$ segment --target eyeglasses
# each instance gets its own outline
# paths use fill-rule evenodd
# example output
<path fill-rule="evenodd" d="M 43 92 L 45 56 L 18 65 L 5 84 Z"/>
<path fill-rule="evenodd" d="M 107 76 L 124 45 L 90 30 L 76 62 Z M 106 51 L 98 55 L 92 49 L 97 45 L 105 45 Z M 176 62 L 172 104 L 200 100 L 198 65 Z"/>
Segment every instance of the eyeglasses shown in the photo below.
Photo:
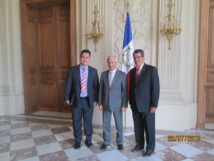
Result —
<path fill-rule="evenodd" d="M 138 57 L 134 57 L 134 59 L 139 59 L 143 56 L 136 56 Z"/>

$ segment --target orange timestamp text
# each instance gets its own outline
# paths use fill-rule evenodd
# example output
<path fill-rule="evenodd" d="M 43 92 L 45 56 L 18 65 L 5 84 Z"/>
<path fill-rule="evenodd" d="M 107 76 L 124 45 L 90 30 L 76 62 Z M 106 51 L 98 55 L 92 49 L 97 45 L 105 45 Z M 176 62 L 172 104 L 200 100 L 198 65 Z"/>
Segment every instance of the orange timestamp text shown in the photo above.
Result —
<path fill-rule="evenodd" d="M 168 136 L 168 141 L 172 142 L 179 141 L 201 141 L 201 137 L 200 136 L 196 136 L 186 135 L 188 136 L 182 135 L 184 136 L 180 135 L 176 135 L 178 136 Z"/>

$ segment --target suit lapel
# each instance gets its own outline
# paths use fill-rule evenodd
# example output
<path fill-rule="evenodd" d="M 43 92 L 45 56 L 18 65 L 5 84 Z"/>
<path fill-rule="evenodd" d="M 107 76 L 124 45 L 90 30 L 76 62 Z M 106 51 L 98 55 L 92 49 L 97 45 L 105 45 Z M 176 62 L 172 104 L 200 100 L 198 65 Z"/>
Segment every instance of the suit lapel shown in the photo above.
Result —
<path fill-rule="evenodd" d="M 77 75 L 77 76 L 78 83 L 80 87 L 81 89 L 81 84 L 80 71 L 80 65 L 78 65 L 76 69 Z"/>
<path fill-rule="evenodd" d="M 110 87 L 109 80 L 109 71 L 110 73 L 109 69 L 106 73 L 105 77 L 106 77 L 105 81 L 106 80 L 109 87 Z"/>
<path fill-rule="evenodd" d="M 91 79 L 92 73 L 90 66 L 88 66 L 88 74 L 87 85 L 87 89 L 89 89 L 88 86 L 91 82 L 89 82 L 93 79 Z"/>
<path fill-rule="evenodd" d="M 134 81 L 133 82 L 136 82 L 136 66 L 131 74 L 130 72 L 130 78 L 131 76 L 132 75 L 133 75 Z M 130 81 L 132 81 L 131 79 Z M 134 84 L 135 84 L 136 83 L 134 83 Z"/>

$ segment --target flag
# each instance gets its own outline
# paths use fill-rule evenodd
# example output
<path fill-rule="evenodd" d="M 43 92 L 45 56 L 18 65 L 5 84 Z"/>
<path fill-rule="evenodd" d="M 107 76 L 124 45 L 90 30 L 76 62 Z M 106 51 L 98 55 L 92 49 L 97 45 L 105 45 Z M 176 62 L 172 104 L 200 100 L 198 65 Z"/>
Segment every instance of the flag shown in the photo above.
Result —
<path fill-rule="evenodd" d="M 123 45 L 122 58 L 122 71 L 126 73 L 129 72 L 130 69 L 133 68 L 134 64 L 133 57 L 134 48 L 133 43 L 132 32 L 130 18 L 129 13 L 127 12 L 125 28 L 124 35 Z"/>

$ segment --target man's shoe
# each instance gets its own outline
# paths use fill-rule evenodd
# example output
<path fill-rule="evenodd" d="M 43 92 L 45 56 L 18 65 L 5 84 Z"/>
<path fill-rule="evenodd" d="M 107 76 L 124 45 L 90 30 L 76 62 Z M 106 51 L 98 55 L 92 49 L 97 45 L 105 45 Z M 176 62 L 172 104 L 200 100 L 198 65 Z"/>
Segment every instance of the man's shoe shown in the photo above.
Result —
<path fill-rule="evenodd" d="M 88 147 L 92 147 L 93 145 L 94 144 L 90 141 L 86 142 L 85 141 L 85 145 Z"/>
<path fill-rule="evenodd" d="M 101 146 L 101 150 L 103 150 L 107 149 L 107 146 L 109 145 L 104 144 Z"/>
<path fill-rule="evenodd" d="M 80 143 L 75 143 L 74 148 L 75 149 L 80 149 L 81 146 Z"/>
<path fill-rule="evenodd" d="M 150 150 L 146 151 L 143 155 L 143 157 L 150 157 L 153 153 L 153 151 Z"/>
<path fill-rule="evenodd" d="M 123 144 L 118 144 L 118 150 L 123 150 Z"/>
<path fill-rule="evenodd" d="M 138 145 L 137 145 L 132 149 L 132 153 L 133 151 L 134 153 L 140 151 L 138 150 L 142 150 L 144 148 Z"/>

